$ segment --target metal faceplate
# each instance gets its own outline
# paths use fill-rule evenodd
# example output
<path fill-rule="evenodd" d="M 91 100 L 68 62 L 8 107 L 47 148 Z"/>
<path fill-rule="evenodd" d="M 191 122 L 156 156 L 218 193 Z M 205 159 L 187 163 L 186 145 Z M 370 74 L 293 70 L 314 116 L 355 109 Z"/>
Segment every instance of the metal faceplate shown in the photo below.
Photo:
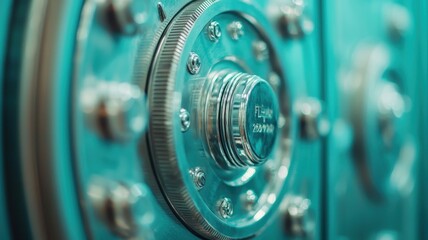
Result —
<path fill-rule="evenodd" d="M 283 73 L 278 64 L 276 48 L 267 38 L 273 30 L 260 12 L 249 4 L 238 1 L 232 5 L 224 1 L 209 1 L 192 3 L 179 13 L 165 32 L 152 67 L 148 88 L 148 100 L 151 113 L 148 143 L 155 173 L 162 190 L 170 205 L 185 224 L 202 236 L 209 238 L 243 238 L 252 236 L 259 232 L 277 210 L 284 194 L 283 184 L 289 168 L 292 139 L 291 130 L 293 123 L 290 107 L 290 99 Z M 274 78 L 274 85 L 268 82 Z"/>

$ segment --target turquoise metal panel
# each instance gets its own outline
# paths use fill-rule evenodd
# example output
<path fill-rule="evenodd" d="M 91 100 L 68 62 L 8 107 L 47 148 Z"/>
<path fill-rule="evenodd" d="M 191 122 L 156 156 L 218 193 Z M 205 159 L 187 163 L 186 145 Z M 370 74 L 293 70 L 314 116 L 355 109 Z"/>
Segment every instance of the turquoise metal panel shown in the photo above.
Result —
<path fill-rule="evenodd" d="M 44 165 L 38 170 L 52 173 L 48 179 L 44 174 L 40 180 L 46 187 L 51 187 L 50 195 L 43 191 L 42 197 L 51 199 L 43 203 L 43 208 L 58 209 L 58 211 L 50 211 L 51 215 L 44 216 L 54 225 L 45 226 L 49 232 L 62 232 L 69 239 L 84 239 L 84 225 L 81 218 L 76 187 L 74 180 L 73 167 L 71 159 L 69 132 L 70 80 L 71 82 L 75 39 L 82 1 L 69 0 L 71 1 L 49 2 L 45 10 L 57 13 L 54 19 L 44 19 L 48 27 L 46 32 L 52 31 L 55 44 L 51 46 L 51 50 L 55 57 L 55 61 L 50 65 L 52 77 L 56 80 L 51 87 L 54 94 L 53 109 L 48 121 L 53 122 L 53 135 L 48 137 L 56 143 L 56 147 L 51 152 L 54 162 L 49 165 Z M 18 128 L 20 116 L 19 108 L 21 92 L 20 83 L 22 76 L 22 67 L 24 62 L 25 40 L 34 37 L 28 34 L 28 24 L 31 20 L 31 7 L 38 4 L 42 7 L 44 2 L 14 1 L 9 35 L 4 84 L 3 106 L 7 107 L 1 112 L 8 116 L 2 126 L 4 131 L 3 137 L 7 136 L 7 141 L 3 142 L 3 153 L 8 162 L 5 176 L 7 183 L 8 212 L 11 219 L 11 235 L 15 238 L 31 239 L 38 232 L 47 230 L 35 229 L 35 225 L 46 220 L 33 215 L 34 210 L 29 207 L 34 200 L 30 198 L 27 191 L 29 190 L 24 184 L 23 166 L 19 163 L 23 153 L 20 148 L 19 132 L 27 130 Z"/>
<path fill-rule="evenodd" d="M 361 181 L 360 173 L 350 152 L 354 139 L 355 133 L 350 123 L 343 118 L 343 89 L 340 82 L 346 77 L 347 69 L 352 67 L 352 58 L 361 43 L 380 43 L 392 52 L 393 56 L 397 56 L 402 76 L 406 78 L 405 90 L 410 96 L 414 104 L 410 116 L 412 124 L 406 127 L 410 133 L 417 136 L 416 130 L 417 120 L 417 83 L 415 74 L 417 70 L 412 62 L 416 54 L 414 28 L 410 26 L 403 42 L 391 40 L 386 28 L 385 15 L 385 6 L 394 3 L 400 3 L 396 1 L 327 1 L 323 7 L 324 43 L 326 100 L 332 125 L 332 132 L 328 140 L 327 170 L 326 201 L 326 239 L 380 239 L 384 237 L 391 239 L 417 239 L 418 226 L 417 221 L 418 212 L 417 203 L 418 190 L 416 181 L 417 175 L 415 170 L 411 175 L 413 182 L 408 188 L 408 192 L 386 197 L 384 200 L 378 201 L 369 196 Z M 406 1 L 401 5 L 410 10 L 411 23 L 414 20 L 410 1 Z M 418 155 L 412 167 L 416 168 L 418 160 Z M 416 139 L 413 146 L 416 151 L 418 147 Z"/>
<path fill-rule="evenodd" d="M 422 144 L 421 147 L 421 160 L 420 176 L 419 180 L 421 189 L 420 204 L 421 211 L 419 225 L 420 229 L 421 239 L 428 239 L 428 230 L 427 226 L 428 220 L 428 146 L 428 125 L 426 119 L 428 119 L 428 96 L 427 92 L 428 86 L 428 10 L 428 2 L 423 0 L 413 2 L 417 13 L 416 29 L 419 41 L 417 46 L 419 50 L 418 60 L 419 72 L 420 76 L 418 77 L 420 94 L 421 99 L 420 110 L 421 119 L 420 126 L 421 129 L 420 134 Z"/>
<path fill-rule="evenodd" d="M 1 109 L 2 105 L 1 96 L 0 99 L 0 214 L 0 235 L 6 240 L 10 238 L 9 229 L 9 225 L 6 212 L 6 198 L 4 188 L 4 172 L 3 161 L 4 161 L 2 148 L 3 144 L 2 126 L 2 120 L 3 118 Z M 2 90 L 3 84 L 3 73 L 4 63 L 6 44 L 8 34 L 8 30 L 10 14 L 12 2 L 9 0 L 4 0 L 0 5 L 0 95 L 4 94 Z"/>

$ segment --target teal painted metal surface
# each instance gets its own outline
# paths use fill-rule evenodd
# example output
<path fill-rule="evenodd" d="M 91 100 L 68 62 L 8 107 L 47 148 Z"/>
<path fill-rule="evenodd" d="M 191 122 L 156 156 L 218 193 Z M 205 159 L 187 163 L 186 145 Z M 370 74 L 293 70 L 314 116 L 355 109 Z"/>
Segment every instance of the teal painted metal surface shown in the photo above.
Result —
<path fill-rule="evenodd" d="M 10 238 L 8 217 L 6 208 L 6 199 L 4 181 L 4 167 L 3 160 L 4 162 L 3 151 L 3 145 L 2 122 L 3 118 L 2 111 L 2 98 L 0 97 L 0 214 L 0 235 L 6 240 Z M 0 5 L 0 96 L 3 94 L 3 72 L 7 39 L 9 27 L 9 21 L 11 9 L 12 1 L 8 0 L 4 0 Z"/>
<path fill-rule="evenodd" d="M 9 220 L 9 233 L 11 238 L 18 237 L 28 238 L 31 234 L 27 216 L 27 209 L 24 204 L 23 189 L 13 187 L 18 186 L 22 183 L 20 179 L 10 179 L 9 176 L 14 174 L 19 167 L 17 161 L 17 155 L 9 155 L 10 151 L 16 150 L 17 146 L 13 145 L 18 141 L 15 131 L 11 133 L 13 122 L 16 118 L 16 96 L 12 93 L 17 87 L 18 81 L 18 70 L 20 67 L 20 58 L 22 51 L 23 36 L 25 31 L 25 25 L 26 15 L 28 8 L 28 1 L 21 1 L 12 3 L 10 10 L 10 23 L 8 35 L 6 42 L 7 46 L 5 53 L 5 60 L 2 85 L 2 116 L 9 116 L 2 119 L 2 140 L 8 140 L 2 142 L 2 153 L 5 160 L 11 157 L 16 161 L 3 161 L 4 168 L 8 170 L 3 172 L 3 178 L 5 182 L 6 214 Z M 19 225 L 22 231 L 16 230 Z M 15 28 L 16 24 L 21 27 Z"/>
<path fill-rule="evenodd" d="M 416 13 L 417 13 L 417 20 L 415 26 L 419 40 L 417 46 L 419 50 L 418 59 L 419 74 L 418 79 L 420 83 L 419 93 L 421 98 L 420 111 L 421 120 L 420 125 L 420 136 L 422 144 L 421 147 L 421 160 L 420 177 L 419 179 L 421 192 L 420 197 L 420 217 L 419 224 L 421 239 L 428 239 L 428 230 L 427 226 L 428 220 L 428 150 L 428 125 L 426 119 L 428 119 L 428 96 L 427 92 L 428 86 L 428 10 L 428 1 L 415 1 L 413 5 Z"/>
<path fill-rule="evenodd" d="M 355 143 L 358 131 L 365 131 L 364 127 L 360 129 L 354 129 L 343 113 L 348 110 L 342 106 L 347 106 L 343 85 L 354 65 L 353 59 L 358 53 L 359 45 L 368 43 L 382 44 L 391 54 L 398 67 L 399 74 L 405 79 L 404 89 L 415 105 L 409 116 L 410 124 L 401 126 L 409 130 L 410 136 L 417 136 L 416 130 L 418 106 L 417 83 L 415 75 L 417 71 L 411 63 L 415 56 L 414 46 L 416 38 L 414 28 L 410 27 L 405 34 L 404 40 L 397 40 L 389 35 L 387 18 L 388 10 L 389 4 L 398 3 L 393 1 L 329 1 L 323 8 L 323 13 L 325 57 L 325 78 L 326 95 L 330 117 L 332 124 L 332 130 L 328 145 L 327 172 L 327 209 L 326 216 L 328 220 L 326 225 L 327 239 L 376 239 L 384 237 L 395 239 L 417 239 L 418 193 L 416 180 L 418 175 L 414 170 L 418 161 L 418 155 L 409 167 L 411 181 L 407 182 L 405 188 L 408 192 L 399 192 L 389 193 L 385 190 L 383 200 L 373 197 L 366 188 L 361 175 L 361 170 L 355 162 L 359 162 L 352 153 L 352 147 Z M 413 154 L 418 147 L 416 138 L 411 140 Z M 411 2 L 406 2 L 402 6 L 409 8 Z M 373 177 L 374 181 L 380 181 L 379 175 Z M 363 97 L 359 101 L 363 103 Z"/>
<path fill-rule="evenodd" d="M 9 40 L 5 84 L 4 105 L 3 114 L 8 116 L 7 121 L 3 124 L 4 134 L 8 140 L 3 146 L 5 157 L 8 161 L 6 178 L 7 183 L 8 211 L 12 218 L 12 237 L 19 238 L 42 237 L 41 232 L 46 231 L 62 239 L 84 239 L 84 226 L 80 214 L 78 197 L 72 169 L 73 165 L 71 160 L 69 123 L 70 89 L 71 74 L 74 52 L 74 45 L 78 22 L 80 18 L 81 1 L 74 1 L 50 2 L 46 5 L 42 2 L 15 1 L 13 7 L 14 12 Z M 42 174 L 35 181 L 43 182 L 46 187 L 50 188 L 50 193 L 44 192 L 42 209 L 58 209 L 49 213 L 53 215 L 46 215 L 41 219 L 34 209 L 40 199 L 33 199 L 34 195 L 29 194 L 29 191 L 35 191 L 25 186 L 26 177 L 23 158 L 26 152 L 20 148 L 22 132 L 27 130 L 21 129 L 19 125 L 22 119 L 19 109 L 22 99 L 26 97 L 22 87 L 25 76 L 23 67 L 33 58 L 38 59 L 30 64 L 44 60 L 47 56 L 41 59 L 34 55 L 25 55 L 28 48 L 39 43 L 36 35 L 31 35 L 33 29 L 26 28 L 34 19 L 32 14 L 41 14 L 43 25 L 49 26 L 47 33 L 51 30 L 51 43 L 50 47 L 53 60 L 50 66 L 50 78 L 55 80 L 49 88 L 52 92 L 48 92 L 47 95 L 52 94 L 51 105 L 45 105 L 46 108 L 51 107 L 51 113 L 47 115 L 47 121 L 52 123 L 52 128 L 44 140 L 50 139 L 55 145 L 49 154 L 53 162 L 46 162 L 49 158 L 37 159 L 45 162 L 36 169 Z M 38 229 L 41 223 L 48 223 L 45 229 Z M 33 40 L 30 45 L 23 44 L 28 40 Z"/>

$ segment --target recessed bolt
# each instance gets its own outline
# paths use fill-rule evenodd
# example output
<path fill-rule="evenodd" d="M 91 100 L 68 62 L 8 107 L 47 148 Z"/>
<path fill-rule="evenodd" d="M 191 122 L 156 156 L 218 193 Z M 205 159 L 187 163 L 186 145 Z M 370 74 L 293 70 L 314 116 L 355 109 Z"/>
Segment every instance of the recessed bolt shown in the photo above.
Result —
<path fill-rule="evenodd" d="M 190 174 L 196 187 L 198 190 L 202 189 L 205 185 L 206 182 L 205 173 L 201 168 L 197 167 L 195 168 L 190 170 Z"/>
<path fill-rule="evenodd" d="M 255 56 L 258 61 L 263 61 L 269 58 L 269 49 L 266 43 L 266 42 L 260 40 L 258 41 L 253 42 L 253 51 Z"/>
<path fill-rule="evenodd" d="M 234 21 L 228 25 L 228 31 L 230 35 L 233 40 L 239 40 L 244 34 L 243 26 L 241 22 L 237 21 Z"/>
<path fill-rule="evenodd" d="M 141 32 L 142 25 L 145 23 L 148 17 L 148 5 L 146 1 L 134 0 L 110 0 L 110 4 L 113 14 L 113 18 L 117 26 L 118 30 L 122 33 L 126 35 L 134 35 Z"/>
<path fill-rule="evenodd" d="M 187 64 L 188 71 L 193 75 L 198 74 L 200 70 L 201 66 L 201 61 L 199 55 L 193 52 L 191 52 L 188 59 Z"/>
<path fill-rule="evenodd" d="M 233 214 L 234 210 L 233 209 L 233 205 L 231 199 L 227 198 L 222 198 L 218 203 L 218 211 L 221 217 L 225 219 L 226 219 L 230 218 Z"/>
<path fill-rule="evenodd" d="M 216 42 L 219 40 L 222 34 L 220 24 L 216 21 L 211 21 L 208 26 L 208 36 L 211 41 Z"/>
<path fill-rule="evenodd" d="M 189 128 L 191 123 L 190 119 L 190 115 L 188 111 L 187 110 L 182 108 L 179 115 L 181 123 L 181 130 L 182 132 L 186 132 Z"/>
<path fill-rule="evenodd" d="M 256 193 L 252 190 L 248 190 L 243 194 L 242 198 L 243 206 L 245 210 L 249 211 L 253 210 L 255 205 L 257 202 L 257 197 Z"/>

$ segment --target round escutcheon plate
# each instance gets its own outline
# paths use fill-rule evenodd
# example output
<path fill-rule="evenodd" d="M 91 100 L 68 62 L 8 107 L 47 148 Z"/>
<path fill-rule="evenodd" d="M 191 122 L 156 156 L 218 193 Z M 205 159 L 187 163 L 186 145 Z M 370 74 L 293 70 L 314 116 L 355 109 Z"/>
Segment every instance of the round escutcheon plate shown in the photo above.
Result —
<path fill-rule="evenodd" d="M 147 88 L 149 107 L 151 114 L 148 141 L 152 165 L 162 192 L 173 211 L 190 228 L 199 235 L 206 238 L 234 239 L 251 237 L 259 233 L 277 211 L 284 194 L 284 183 L 286 179 L 290 162 L 293 121 L 290 108 L 290 95 L 278 57 L 274 38 L 275 32 L 271 25 L 255 7 L 240 1 L 233 2 L 209 0 L 193 2 L 176 16 L 164 33 L 153 62 Z M 282 81 L 269 81 L 274 77 Z"/>

